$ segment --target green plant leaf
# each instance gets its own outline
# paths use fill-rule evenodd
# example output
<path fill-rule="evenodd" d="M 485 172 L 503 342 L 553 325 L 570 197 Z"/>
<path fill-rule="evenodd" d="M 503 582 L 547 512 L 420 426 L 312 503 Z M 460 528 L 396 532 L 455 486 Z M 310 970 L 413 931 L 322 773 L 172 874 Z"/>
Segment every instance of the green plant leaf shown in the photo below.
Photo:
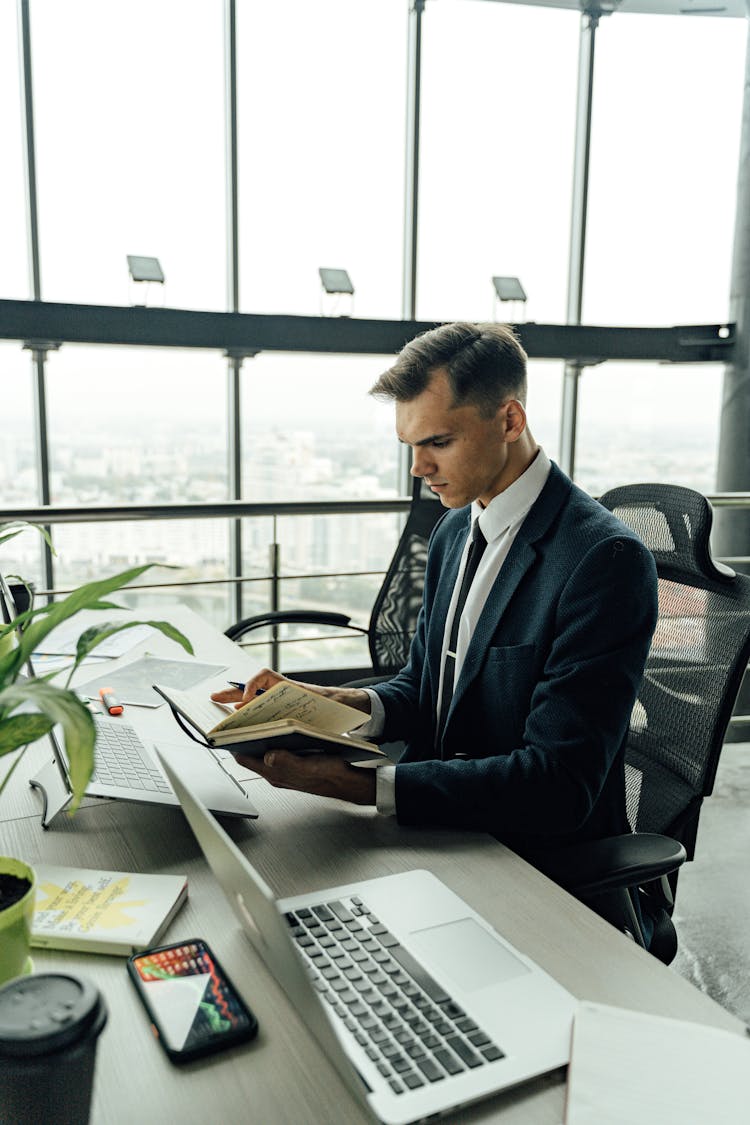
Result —
<path fill-rule="evenodd" d="M 42 535 L 53 553 L 55 553 L 50 535 L 45 526 L 37 524 L 33 524 L 26 521 L 14 521 L 6 523 L 0 524 L 0 545 L 15 537 L 25 530 L 32 528 Z"/>
<path fill-rule="evenodd" d="M 166 622 L 148 620 L 150 621 L 131 621 L 120 623 L 107 622 L 97 626 L 93 626 L 83 632 L 78 638 L 75 667 L 101 643 L 116 633 L 141 625 L 148 625 L 158 630 L 168 637 L 181 645 L 189 654 L 193 655 L 193 647 L 187 638 L 173 626 Z"/>
<path fill-rule="evenodd" d="M 59 723 L 62 727 L 69 764 L 70 780 L 73 795 L 71 813 L 78 807 L 93 769 L 96 728 L 90 712 L 73 691 L 51 684 L 48 677 L 23 680 L 21 670 L 32 654 L 53 629 L 82 610 L 121 609 L 107 596 L 137 578 L 155 564 L 145 564 L 104 579 L 85 584 L 58 601 L 20 614 L 11 625 L 0 630 L 0 639 L 20 625 L 24 626 L 16 645 L 0 658 L 0 756 L 35 741 Z M 179 644 L 189 653 L 193 654 L 192 644 L 178 629 L 164 621 L 128 621 L 119 623 L 107 623 L 84 630 L 79 640 L 71 674 L 84 658 L 104 640 L 115 633 L 143 624 L 148 624 Z M 27 527 L 23 523 L 0 525 L 0 544 Z M 19 707 L 28 701 L 35 705 L 37 711 L 12 714 Z M 1 793 L 9 773 L 0 786 Z"/>
<path fill-rule="evenodd" d="M 35 742 L 49 732 L 55 723 L 48 717 L 40 714 L 22 714 L 7 718 L 0 725 L 0 757 L 13 751 L 26 744 Z"/>
<path fill-rule="evenodd" d="M 62 727 L 66 751 L 69 763 L 69 773 L 73 798 L 70 811 L 76 810 L 84 793 L 93 769 L 96 728 L 90 711 L 74 693 L 41 680 L 31 680 L 12 684 L 0 691 L 0 706 L 11 711 L 25 703 L 32 702 L 41 714 L 12 715 L 2 722 L 2 728 L 14 720 L 31 720 L 38 721 L 39 717 L 47 717 L 53 725 L 59 723 Z"/>
<path fill-rule="evenodd" d="M 0 684 L 8 672 L 18 671 L 50 632 L 61 623 L 84 609 L 89 609 L 100 606 L 102 598 L 114 591 L 123 587 L 149 569 L 154 564 L 145 564 L 104 579 L 88 583 L 74 590 L 64 598 L 44 608 L 44 613 L 28 623 L 16 648 L 0 662 Z M 10 665 L 5 667 L 9 659 Z"/>

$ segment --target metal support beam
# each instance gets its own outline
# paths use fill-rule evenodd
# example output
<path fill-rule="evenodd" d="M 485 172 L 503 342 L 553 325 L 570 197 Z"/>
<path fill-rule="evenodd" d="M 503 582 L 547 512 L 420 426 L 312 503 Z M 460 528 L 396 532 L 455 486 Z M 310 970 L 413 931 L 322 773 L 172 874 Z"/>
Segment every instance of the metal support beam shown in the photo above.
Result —
<path fill-rule="evenodd" d="M 559 464 L 569 476 L 573 476 L 575 465 L 575 445 L 577 433 L 577 422 L 579 381 L 584 366 L 574 361 L 565 362 L 563 376 L 561 419 L 559 447 Z"/>
<path fill-rule="evenodd" d="M 229 357 L 227 375 L 227 417 L 228 443 L 227 447 L 228 495 L 231 500 L 240 501 L 242 497 L 241 415 L 241 381 L 242 359 L 238 357 Z M 242 547 L 242 527 L 240 519 L 229 522 L 229 573 L 234 578 L 241 577 L 243 568 Z M 240 583 L 236 583 L 232 588 L 233 605 L 231 609 L 232 620 L 237 621 L 242 620 L 242 588 Z"/>
<path fill-rule="evenodd" d="M 227 268 L 227 309 L 232 312 L 239 312 L 239 275 L 238 184 L 237 117 L 237 54 L 236 31 L 236 0 L 225 0 L 225 134 L 226 156 L 226 216 Z"/>
<path fill-rule="evenodd" d="M 415 336 L 436 326 L 438 322 L 295 316 L 271 314 L 228 313 L 161 308 L 80 305 L 29 301 L 0 300 L 0 339 L 32 340 L 184 348 L 200 348 L 238 355 L 250 355 L 262 351 L 325 353 L 392 356 Z M 683 364 L 702 362 L 729 362 L 734 351 L 733 324 L 711 324 L 668 327 L 620 327 L 523 323 L 513 326 L 527 353 L 533 358 L 571 359 L 587 365 L 610 359 L 662 361 Z"/>
<path fill-rule="evenodd" d="M 38 496 L 40 505 L 47 506 L 51 503 L 48 451 L 48 439 L 45 369 L 47 349 L 34 347 L 31 351 L 33 374 L 36 459 L 37 465 Z M 54 571 L 52 549 L 45 540 L 42 545 L 43 582 L 47 589 L 54 589 Z M 46 530 L 51 538 L 52 528 L 46 524 Z"/>
<path fill-rule="evenodd" d="M 236 0 L 225 0 L 225 145 L 227 289 L 227 308 L 232 313 L 238 313 L 240 308 L 239 281 L 238 127 L 237 118 L 237 67 Z M 241 375 L 243 358 L 241 352 L 229 352 L 228 356 L 227 395 L 228 496 L 232 500 L 242 500 L 241 384 Z M 229 561 L 231 578 L 239 578 L 242 574 L 242 522 L 238 519 L 229 523 Z M 230 590 L 233 601 L 230 613 L 234 621 L 242 620 L 243 614 L 243 591 L 241 582 L 235 582 Z"/>
<path fill-rule="evenodd" d="M 412 0 L 408 12 L 406 111 L 404 227 L 402 298 L 402 316 L 405 321 L 414 321 L 416 317 L 419 194 L 419 155 L 420 133 L 421 82 L 422 21 L 426 0 Z M 397 458 L 397 485 L 402 492 L 410 492 L 410 463 L 406 448 L 399 444 Z"/>
<path fill-rule="evenodd" d="M 567 311 L 566 319 L 569 325 L 580 325 L 582 313 L 586 236 L 595 44 L 595 35 L 600 15 L 583 12 L 581 17 L 576 108 L 576 120 L 568 278 Z M 573 478 L 575 467 L 576 434 L 579 380 L 583 364 L 579 361 L 566 362 L 564 370 L 560 433 L 560 465 Z"/>
<path fill-rule="evenodd" d="M 34 302 L 40 302 L 42 296 L 37 188 L 30 20 L 29 0 L 18 0 L 18 20 L 22 90 L 22 121 L 25 157 L 27 249 L 28 254 L 30 289 Z M 50 478 L 49 469 L 45 370 L 48 346 L 57 347 L 29 341 L 25 346 L 31 351 L 32 360 L 38 500 L 41 505 L 50 505 Z M 54 573 L 52 548 L 44 541 L 41 545 L 44 583 L 49 590 L 54 587 Z"/>
<path fill-rule="evenodd" d="M 418 230 L 421 73 L 422 18 L 426 0 L 412 0 L 408 16 L 406 137 L 405 154 L 405 189 L 402 312 L 403 320 L 416 320 Z"/>
<path fill-rule="evenodd" d="M 39 235 L 35 149 L 34 114 L 30 32 L 29 0 L 18 0 L 18 23 L 20 43 L 21 75 L 23 98 L 22 106 L 25 162 L 27 239 L 31 294 L 34 300 L 41 300 L 41 276 L 39 246 Z"/>
<path fill-rule="evenodd" d="M 750 433 L 750 24 L 747 43 L 743 109 L 740 144 L 734 244 L 730 293 L 730 315 L 736 322 L 736 344 L 725 372 L 721 414 L 717 474 L 717 492 L 742 491 L 750 488 L 750 445 L 747 438 Z M 715 552 L 720 555 L 741 556 L 750 554 L 750 511 L 717 513 L 713 539 Z"/>

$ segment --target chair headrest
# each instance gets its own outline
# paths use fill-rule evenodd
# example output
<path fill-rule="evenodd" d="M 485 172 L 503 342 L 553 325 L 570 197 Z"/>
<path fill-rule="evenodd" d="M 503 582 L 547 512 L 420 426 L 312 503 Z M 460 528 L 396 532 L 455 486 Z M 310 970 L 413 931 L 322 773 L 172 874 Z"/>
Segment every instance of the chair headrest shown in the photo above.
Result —
<path fill-rule="evenodd" d="M 736 577 L 734 570 L 711 558 L 710 537 L 713 515 L 711 506 L 705 496 L 694 490 L 675 485 L 659 483 L 643 483 L 622 486 L 608 491 L 599 498 L 600 503 L 614 514 L 638 535 L 653 554 L 660 574 L 690 575 L 727 584 Z"/>

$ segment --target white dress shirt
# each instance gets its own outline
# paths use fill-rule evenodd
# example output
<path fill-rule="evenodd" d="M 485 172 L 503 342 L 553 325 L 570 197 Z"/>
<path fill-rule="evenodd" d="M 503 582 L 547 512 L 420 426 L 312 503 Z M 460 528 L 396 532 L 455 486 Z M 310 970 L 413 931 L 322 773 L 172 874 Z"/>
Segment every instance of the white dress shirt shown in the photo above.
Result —
<path fill-rule="evenodd" d="M 526 515 L 538 498 L 547 480 L 551 465 L 546 453 L 539 447 L 537 455 L 525 472 L 506 489 L 493 498 L 485 509 L 477 500 L 472 503 L 472 527 L 477 518 L 487 543 L 464 607 L 460 622 L 456 648 L 454 683 L 458 681 L 468 646 L 487 598 L 497 578 Z M 446 652 L 448 648 L 453 616 L 462 580 L 471 539 L 469 534 L 466 541 L 446 619 L 441 657 L 440 683 L 438 688 L 437 711 L 439 715 L 443 683 Z M 377 783 L 376 798 L 378 812 L 384 815 L 395 815 L 395 765 L 379 767 L 376 772 Z M 382 733 L 385 719 L 384 707 L 376 691 L 366 688 L 371 699 L 371 719 L 357 730 L 358 737 L 377 737 Z"/>

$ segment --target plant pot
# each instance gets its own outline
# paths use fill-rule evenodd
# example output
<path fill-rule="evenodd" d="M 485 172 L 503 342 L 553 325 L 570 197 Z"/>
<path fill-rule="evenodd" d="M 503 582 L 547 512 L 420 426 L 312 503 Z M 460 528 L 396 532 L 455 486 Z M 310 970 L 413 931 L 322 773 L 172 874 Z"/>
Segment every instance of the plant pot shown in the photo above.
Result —
<path fill-rule="evenodd" d="M 5 875 L 28 882 L 28 888 L 22 896 L 4 908 L 0 907 L 0 985 L 17 976 L 31 972 L 32 964 L 29 954 L 31 927 L 35 903 L 36 882 L 34 870 L 22 861 L 7 857 L 0 856 L 0 883 Z"/>

